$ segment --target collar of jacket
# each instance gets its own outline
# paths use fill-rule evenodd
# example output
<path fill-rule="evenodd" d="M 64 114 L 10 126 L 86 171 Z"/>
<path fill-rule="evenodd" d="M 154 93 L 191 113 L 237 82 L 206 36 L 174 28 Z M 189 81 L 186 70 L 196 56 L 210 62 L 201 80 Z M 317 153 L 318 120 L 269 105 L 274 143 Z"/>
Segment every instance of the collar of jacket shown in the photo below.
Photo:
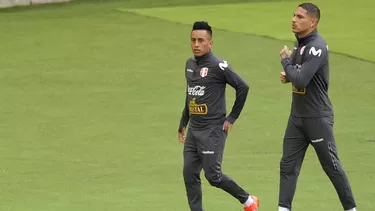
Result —
<path fill-rule="evenodd" d="M 195 61 L 197 61 L 197 62 L 205 60 L 212 55 L 212 53 L 210 50 L 209 52 L 201 56 L 194 56 Z"/>
<path fill-rule="evenodd" d="M 314 31 L 313 31 L 309 34 L 302 38 L 299 38 L 297 35 L 296 33 L 295 36 L 297 40 L 300 45 L 305 45 L 315 38 L 318 34 L 318 32 L 316 28 Z"/>

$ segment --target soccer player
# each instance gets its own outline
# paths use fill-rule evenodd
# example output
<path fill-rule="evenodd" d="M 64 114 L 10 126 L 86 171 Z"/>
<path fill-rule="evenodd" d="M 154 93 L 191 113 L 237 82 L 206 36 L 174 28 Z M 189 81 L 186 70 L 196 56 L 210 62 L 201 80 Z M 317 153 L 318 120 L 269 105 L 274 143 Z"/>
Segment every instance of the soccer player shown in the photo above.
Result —
<path fill-rule="evenodd" d="M 317 32 L 317 28 L 320 18 L 320 11 L 318 7 L 311 3 L 303 3 L 296 8 L 292 21 L 292 30 L 296 36 L 296 42 L 292 53 L 285 45 L 280 54 L 281 63 L 284 70 L 280 75 L 280 79 L 282 83 L 292 82 L 292 97 L 291 112 L 285 132 L 283 143 L 283 152 L 280 165 L 279 211 L 290 211 L 292 207 L 292 201 L 295 193 L 297 180 L 306 151 L 310 143 L 314 148 L 322 167 L 335 188 L 344 210 L 352 211 L 356 210 L 356 205 L 348 179 L 338 156 L 335 139 L 333 132 L 334 118 L 334 114 L 331 102 L 328 95 L 329 79 L 329 68 L 328 47 L 325 41 Z M 311 201 L 319 203 L 319 195 Z"/>
<path fill-rule="evenodd" d="M 216 56 L 210 51 L 213 43 L 211 26 L 206 22 L 201 22 L 195 22 L 192 29 L 190 39 L 193 56 L 187 60 L 185 69 L 186 87 L 186 99 L 178 131 L 179 141 L 184 143 L 183 156 L 184 161 L 183 170 L 184 181 L 187 194 L 188 203 L 191 211 L 203 211 L 202 202 L 202 196 L 200 172 L 204 169 L 205 177 L 212 186 L 222 189 L 231 195 L 244 205 L 244 211 L 257 211 L 259 202 L 257 197 L 250 195 L 228 176 L 222 173 L 222 162 L 225 143 L 228 132 L 230 132 L 233 124 L 239 116 L 244 106 L 247 96 L 249 88 L 247 84 L 231 67 L 227 61 L 223 60 Z M 226 87 L 227 83 L 236 90 L 236 98 L 230 114 L 226 116 L 225 92 Z M 189 122 L 189 126 L 185 140 L 185 129 Z"/>

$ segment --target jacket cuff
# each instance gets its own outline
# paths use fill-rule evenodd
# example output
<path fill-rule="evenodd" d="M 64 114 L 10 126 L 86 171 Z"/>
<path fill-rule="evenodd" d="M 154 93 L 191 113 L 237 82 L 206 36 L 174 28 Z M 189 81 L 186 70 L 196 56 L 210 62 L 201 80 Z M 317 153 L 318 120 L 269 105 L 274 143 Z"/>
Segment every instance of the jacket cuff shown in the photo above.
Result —
<path fill-rule="evenodd" d="M 236 120 L 237 119 L 233 117 L 229 115 L 229 116 L 226 117 L 226 119 L 229 123 L 234 124 Z"/>
<path fill-rule="evenodd" d="M 284 58 L 281 62 L 282 65 L 284 70 L 285 70 L 286 66 L 290 64 L 291 64 L 290 58 L 288 57 L 286 58 Z"/>
<path fill-rule="evenodd" d="M 187 126 L 185 126 L 181 124 L 180 124 L 178 128 L 178 132 L 181 133 L 183 128 L 185 127 Z"/>

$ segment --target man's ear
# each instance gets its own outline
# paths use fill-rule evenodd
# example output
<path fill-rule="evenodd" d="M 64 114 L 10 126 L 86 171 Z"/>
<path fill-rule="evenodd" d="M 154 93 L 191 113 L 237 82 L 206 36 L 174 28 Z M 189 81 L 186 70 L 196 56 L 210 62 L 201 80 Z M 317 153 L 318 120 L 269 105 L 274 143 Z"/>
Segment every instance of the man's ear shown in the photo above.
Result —
<path fill-rule="evenodd" d="M 311 28 L 315 26 L 317 26 L 318 22 L 317 18 L 313 18 L 312 21 L 311 25 L 310 26 Z"/>

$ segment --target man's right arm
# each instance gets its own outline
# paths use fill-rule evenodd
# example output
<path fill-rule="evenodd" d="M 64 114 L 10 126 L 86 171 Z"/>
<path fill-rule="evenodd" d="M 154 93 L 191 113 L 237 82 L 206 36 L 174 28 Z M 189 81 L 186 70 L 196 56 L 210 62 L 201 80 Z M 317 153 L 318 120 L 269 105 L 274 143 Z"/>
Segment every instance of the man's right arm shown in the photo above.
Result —
<path fill-rule="evenodd" d="M 284 71 L 280 73 L 280 81 L 284 84 L 290 83 L 292 81 L 289 81 L 286 77 L 286 72 Z M 295 52 L 298 50 L 298 42 L 295 42 L 293 47 L 293 51 L 291 53 L 291 60 L 296 54 L 297 53 L 299 52 Z"/>
<path fill-rule="evenodd" d="M 302 89 L 306 87 L 315 74 L 319 69 L 324 61 L 327 57 L 328 52 L 326 46 L 323 45 L 323 43 L 318 43 L 313 46 L 306 52 L 303 54 L 306 54 L 303 59 L 301 68 L 298 69 L 293 66 L 291 58 L 284 58 L 281 63 L 283 67 L 286 74 L 286 79 L 292 82 L 293 86 L 294 86 L 298 89 Z"/>
<path fill-rule="evenodd" d="M 188 100 L 188 96 L 186 92 L 186 94 L 185 105 L 182 113 L 182 117 L 181 117 L 179 126 L 178 131 L 180 134 L 182 131 L 182 129 L 186 127 L 189 121 L 189 115 Z"/>

